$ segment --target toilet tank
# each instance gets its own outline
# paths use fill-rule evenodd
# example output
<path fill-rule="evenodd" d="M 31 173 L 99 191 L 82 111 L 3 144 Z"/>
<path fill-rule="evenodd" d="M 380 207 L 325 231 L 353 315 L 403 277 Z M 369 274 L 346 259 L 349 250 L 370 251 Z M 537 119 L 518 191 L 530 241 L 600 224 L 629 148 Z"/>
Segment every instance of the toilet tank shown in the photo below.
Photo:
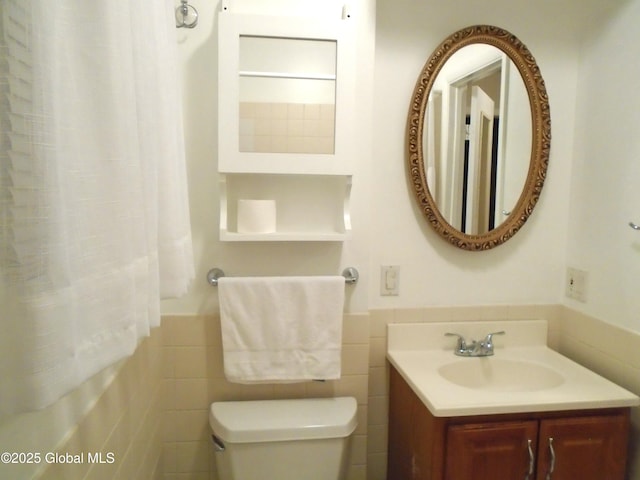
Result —
<path fill-rule="evenodd" d="M 219 480 L 281 480 L 285 479 L 324 480 L 342 480 L 345 476 L 349 461 L 351 437 L 357 425 L 357 401 L 351 397 L 333 398 L 251 401 L 216 402 L 211 405 L 209 417 L 216 452 L 215 457 Z"/>

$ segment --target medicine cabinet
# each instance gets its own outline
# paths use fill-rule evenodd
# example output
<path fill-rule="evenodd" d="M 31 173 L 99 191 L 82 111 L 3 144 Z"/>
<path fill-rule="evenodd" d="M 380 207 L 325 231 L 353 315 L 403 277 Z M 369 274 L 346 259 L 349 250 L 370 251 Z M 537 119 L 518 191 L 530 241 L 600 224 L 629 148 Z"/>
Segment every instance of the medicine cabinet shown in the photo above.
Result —
<path fill-rule="evenodd" d="M 219 14 L 218 119 L 218 165 L 221 198 L 220 207 L 220 239 L 224 241 L 261 241 L 288 240 L 337 241 L 344 239 L 350 230 L 349 198 L 351 189 L 354 148 L 355 98 L 353 20 L 347 15 L 337 19 L 237 14 L 223 9 Z M 237 233 L 237 202 L 244 199 L 276 200 L 276 232 Z"/>

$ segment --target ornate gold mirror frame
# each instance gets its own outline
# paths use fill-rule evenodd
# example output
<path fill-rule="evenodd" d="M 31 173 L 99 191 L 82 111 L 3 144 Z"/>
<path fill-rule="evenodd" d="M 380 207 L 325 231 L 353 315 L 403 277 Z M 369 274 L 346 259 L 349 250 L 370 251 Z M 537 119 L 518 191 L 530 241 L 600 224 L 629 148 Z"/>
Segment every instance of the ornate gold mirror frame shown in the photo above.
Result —
<path fill-rule="evenodd" d="M 447 242 L 461 249 L 473 251 L 488 250 L 504 243 L 517 233 L 530 216 L 539 198 L 545 179 L 549 159 L 551 135 L 551 124 L 548 98 L 543 78 L 535 59 L 528 49 L 516 36 L 501 28 L 485 25 L 476 25 L 457 31 L 442 42 L 427 61 L 420 74 L 412 96 L 408 120 L 408 156 L 410 180 L 419 206 L 427 221 Z M 426 109 L 429 96 L 436 77 L 447 60 L 456 52 L 465 46 L 476 43 L 482 43 L 492 45 L 504 52 L 517 67 L 525 86 L 529 98 L 532 120 L 532 145 L 528 173 L 523 190 L 514 208 L 506 220 L 487 233 L 476 235 L 465 234 L 448 223 L 439 210 L 429 190 L 427 182 L 423 149 L 423 139 Z"/>

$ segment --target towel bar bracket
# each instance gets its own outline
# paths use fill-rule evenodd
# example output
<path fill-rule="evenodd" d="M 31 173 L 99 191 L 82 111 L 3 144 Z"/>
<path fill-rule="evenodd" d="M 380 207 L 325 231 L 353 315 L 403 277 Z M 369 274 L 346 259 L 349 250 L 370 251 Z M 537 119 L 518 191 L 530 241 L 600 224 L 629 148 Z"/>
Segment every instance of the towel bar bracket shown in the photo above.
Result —
<path fill-rule="evenodd" d="M 218 280 L 226 275 L 223 270 L 219 268 L 213 268 L 208 271 L 206 278 L 209 284 L 214 287 L 218 286 Z M 357 269 L 353 267 L 348 267 L 343 270 L 342 275 L 345 279 L 345 284 L 356 284 L 359 279 L 359 273 Z"/>
<path fill-rule="evenodd" d="M 342 276 L 345 277 L 345 283 L 348 284 L 356 284 L 359 278 L 359 273 L 357 269 L 353 267 L 346 267 L 342 272 Z"/>
<path fill-rule="evenodd" d="M 218 268 L 213 268 L 208 271 L 207 276 L 207 281 L 210 285 L 215 286 L 213 287 L 218 286 L 218 282 L 219 278 L 224 277 L 225 275 L 224 271 Z"/>

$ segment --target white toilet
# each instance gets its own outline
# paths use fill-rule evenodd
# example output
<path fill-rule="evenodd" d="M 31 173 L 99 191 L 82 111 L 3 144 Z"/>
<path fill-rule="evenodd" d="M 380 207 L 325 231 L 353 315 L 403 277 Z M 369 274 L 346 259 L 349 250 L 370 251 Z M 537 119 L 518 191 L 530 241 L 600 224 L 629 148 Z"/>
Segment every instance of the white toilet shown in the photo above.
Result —
<path fill-rule="evenodd" d="M 344 480 L 349 461 L 351 437 L 357 425 L 357 401 L 351 397 L 335 398 L 252 401 L 217 402 L 211 405 L 209 419 L 213 434 L 218 475 L 220 480 Z"/>

